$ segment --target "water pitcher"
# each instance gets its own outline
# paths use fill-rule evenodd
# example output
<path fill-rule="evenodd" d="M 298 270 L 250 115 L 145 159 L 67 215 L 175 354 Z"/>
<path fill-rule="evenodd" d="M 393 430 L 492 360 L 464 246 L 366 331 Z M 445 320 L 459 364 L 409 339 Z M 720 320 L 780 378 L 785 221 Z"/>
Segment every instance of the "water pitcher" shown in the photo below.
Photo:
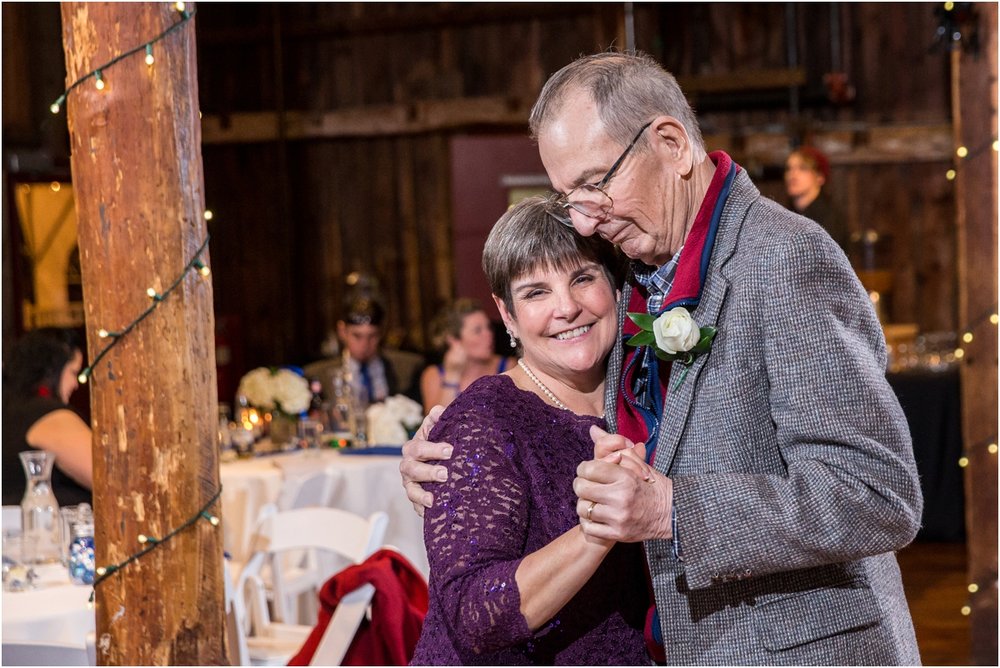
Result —
<path fill-rule="evenodd" d="M 40 450 L 32 450 L 19 453 L 25 471 L 26 481 L 26 491 L 21 503 L 22 520 L 23 556 L 25 563 L 37 564 L 61 561 L 63 554 L 61 520 L 59 508 L 51 486 L 51 475 L 56 455 Z"/>

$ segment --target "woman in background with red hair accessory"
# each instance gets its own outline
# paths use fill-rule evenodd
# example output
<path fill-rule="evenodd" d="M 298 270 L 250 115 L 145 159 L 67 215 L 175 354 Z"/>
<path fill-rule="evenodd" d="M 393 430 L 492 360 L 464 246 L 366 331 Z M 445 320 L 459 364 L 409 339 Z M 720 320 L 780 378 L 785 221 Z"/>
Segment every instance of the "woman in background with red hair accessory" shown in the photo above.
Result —
<path fill-rule="evenodd" d="M 845 219 L 830 197 L 821 190 L 829 180 L 830 172 L 829 161 L 826 155 L 812 146 L 803 145 L 791 153 L 786 161 L 785 176 L 786 191 L 790 199 L 792 208 L 798 213 L 819 223 L 830 235 L 843 250 L 847 251 L 848 233 Z"/>

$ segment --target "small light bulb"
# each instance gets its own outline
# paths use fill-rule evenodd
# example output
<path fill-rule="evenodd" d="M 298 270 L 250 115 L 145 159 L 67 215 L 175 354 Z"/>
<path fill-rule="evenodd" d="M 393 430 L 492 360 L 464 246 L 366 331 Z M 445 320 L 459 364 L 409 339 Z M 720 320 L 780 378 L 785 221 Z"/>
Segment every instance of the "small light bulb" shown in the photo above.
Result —
<path fill-rule="evenodd" d="M 107 569 L 104 567 L 98 567 L 96 570 L 96 574 L 99 576 L 103 576 L 107 573 Z"/>
<path fill-rule="evenodd" d="M 211 209 L 206 209 L 203 214 L 206 221 L 209 221 L 213 219 L 214 215 L 214 214 Z"/>
<path fill-rule="evenodd" d="M 106 338 L 110 335 L 108 331 L 104 329 L 100 329 L 98 332 L 98 336 L 101 338 Z"/>
<path fill-rule="evenodd" d="M 155 298 L 157 293 L 156 292 L 152 287 L 151 287 L 147 289 L 146 294 L 151 298 Z"/>
<path fill-rule="evenodd" d="M 991 454 L 996 455 L 998 451 L 998 445 L 995 443 L 990 443 L 987 448 L 988 452 Z"/>
<path fill-rule="evenodd" d="M 951 181 L 955 179 L 957 174 L 955 170 L 954 169 L 950 169 L 946 172 L 945 176 L 947 180 Z"/>
<path fill-rule="evenodd" d="M 146 543 L 148 539 L 146 538 L 148 537 L 143 534 L 139 534 L 138 537 L 138 541 L 141 545 Z"/>
<path fill-rule="evenodd" d="M 1000 317 L 998 317 L 998 314 L 994 313 L 990 315 L 989 319 L 991 324 L 996 325 L 1000 322 Z"/>
<path fill-rule="evenodd" d="M 153 55 L 152 45 L 151 43 L 146 45 L 145 49 L 146 53 L 145 57 L 145 61 L 147 65 L 153 65 L 155 59 Z"/>
<path fill-rule="evenodd" d="M 969 459 L 968 458 L 963 456 L 958 461 L 958 465 L 962 468 L 963 468 L 967 467 L 969 463 Z"/>
<path fill-rule="evenodd" d="M 55 181 L 51 182 L 50 187 L 53 192 L 59 192 L 61 189 L 61 185 L 58 181 Z"/>
<path fill-rule="evenodd" d="M 1000 141 L 996 140 L 994 140 L 992 144 L 992 147 L 994 151 L 996 151 L 1000 150 Z"/>
<path fill-rule="evenodd" d="M 97 90 L 103 90 L 105 87 L 105 83 L 102 77 L 101 71 L 96 69 L 95 74 L 96 81 L 95 84 Z"/>
<path fill-rule="evenodd" d="M 970 343 L 973 341 L 974 337 L 972 333 L 970 332 L 965 332 L 962 337 L 962 341 L 965 343 Z"/>
<path fill-rule="evenodd" d="M 179 2 L 175 2 L 175 9 L 179 12 L 183 12 L 185 9 L 185 3 L 183 2 L 177 1 Z"/>
<path fill-rule="evenodd" d="M 978 584 L 972 583 L 973 584 L 969 584 L 967 589 L 970 593 L 974 593 L 978 592 L 979 588 Z"/>
<path fill-rule="evenodd" d="M 961 608 L 961 611 L 960 611 L 963 616 L 969 616 L 971 613 L 971 607 L 967 605 L 966 605 Z"/>
<path fill-rule="evenodd" d="M 79 384 L 86 384 L 88 380 L 88 377 L 86 373 L 80 373 L 77 378 Z"/>
<path fill-rule="evenodd" d="M 203 265 L 203 266 L 198 269 L 199 273 L 203 276 L 206 277 L 210 275 L 211 271 L 209 267 Z"/>
<path fill-rule="evenodd" d="M 965 354 L 964 349 L 960 348 L 958 348 L 954 351 L 954 355 L 956 359 L 961 359 L 963 358 Z"/>
<path fill-rule="evenodd" d="M 50 110 L 52 114 L 58 114 L 60 110 L 60 106 L 58 103 L 54 103 L 50 106 Z"/>
<path fill-rule="evenodd" d="M 956 155 L 961 158 L 965 158 L 968 154 L 968 150 L 966 146 L 961 146 L 956 149 Z"/>
<path fill-rule="evenodd" d="M 944 3 L 944 9 L 947 11 L 952 11 L 954 7 L 954 2 L 950 1 Z"/>
<path fill-rule="evenodd" d="M 218 526 L 220 522 L 219 518 L 213 515 L 214 516 L 210 516 L 209 522 L 214 526 Z"/>

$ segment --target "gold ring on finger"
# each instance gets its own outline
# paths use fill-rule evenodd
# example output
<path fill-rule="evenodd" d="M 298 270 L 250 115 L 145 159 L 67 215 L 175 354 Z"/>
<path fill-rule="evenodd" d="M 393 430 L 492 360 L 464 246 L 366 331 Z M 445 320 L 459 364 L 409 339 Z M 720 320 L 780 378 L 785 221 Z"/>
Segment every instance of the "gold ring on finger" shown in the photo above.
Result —
<path fill-rule="evenodd" d="M 596 501 L 592 501 L 588 509 L 587 514 L 587 518 L 585 518 L 589 521 L 592 521 L 592 513 L 597 504 L 597 502 Z"/>

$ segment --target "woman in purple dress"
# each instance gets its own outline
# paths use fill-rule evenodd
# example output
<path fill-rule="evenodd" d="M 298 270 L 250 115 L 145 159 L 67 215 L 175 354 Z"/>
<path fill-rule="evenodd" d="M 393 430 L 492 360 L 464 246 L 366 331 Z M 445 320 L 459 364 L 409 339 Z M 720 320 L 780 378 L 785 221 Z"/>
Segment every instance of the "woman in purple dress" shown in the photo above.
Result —
<path fill-rule="evenodd" d="M 430 565 L 430 606 L 412 663 L 441 665 L 596 664 L 649 665 L 642 633 L 649 598 L 643 580 L 644 559 L 639 544 L 615 544 L 583 535 L 572 486 L 578 464 L 593 457 L 592 427 L 603 428 L 605 363 L 617 333 L 612 249 L 604 241 L 577 235 L 548 216 L 549 200 L 535 197 L 514 206 L 496 223 L 484 247 L 483 265 L 506 327 L 522 344 L 523 358 L 509 372 L 477 380 L 452 401 L 429 437 L 454 444 L 448 481 L 426 486 L 437 501 L 425 513 L 424 534 Z M 640 457 L 624 456 L 622 464 L 646 472 Z"/>

